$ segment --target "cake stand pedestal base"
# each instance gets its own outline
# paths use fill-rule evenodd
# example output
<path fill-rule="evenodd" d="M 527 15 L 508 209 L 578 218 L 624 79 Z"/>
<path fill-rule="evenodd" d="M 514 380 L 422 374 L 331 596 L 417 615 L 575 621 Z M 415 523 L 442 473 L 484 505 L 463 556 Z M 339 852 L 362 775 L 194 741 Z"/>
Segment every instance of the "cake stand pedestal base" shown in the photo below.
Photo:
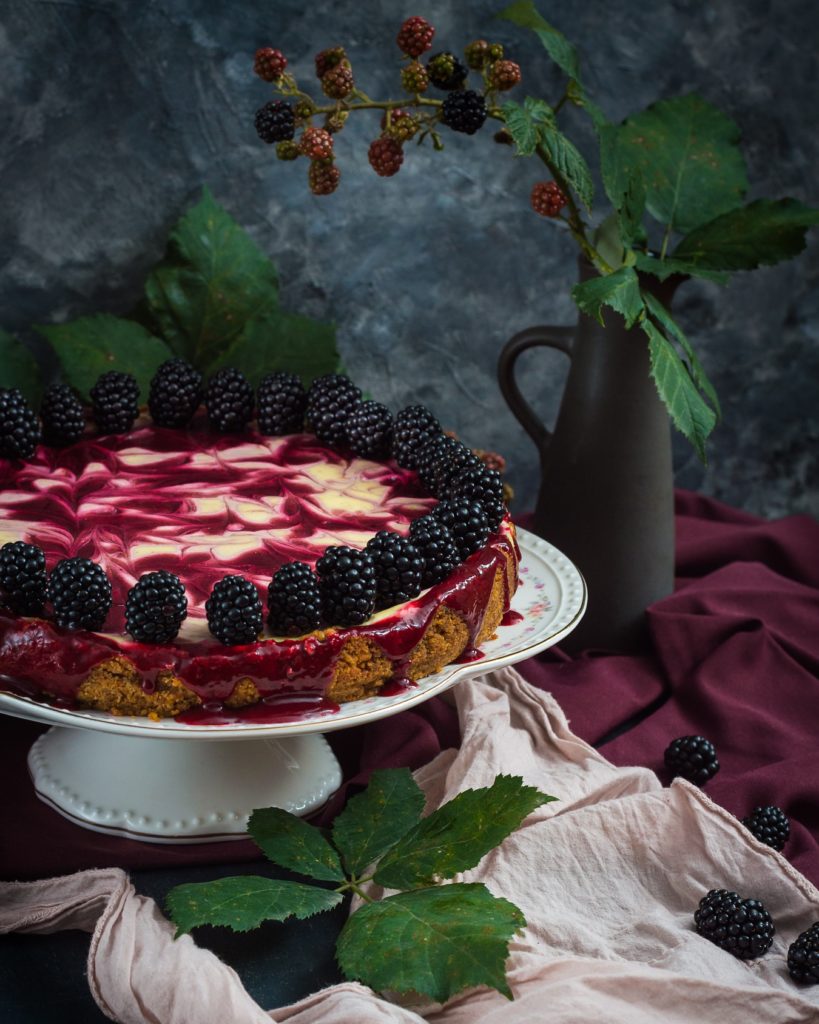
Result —
<path fill-rule="evenodd" d="M 153 843 L 197 843 L 246 838 L 247 819 L 253 809 L 276 806 L 302 816 L 318 809 L 341 784 L 341 768 L 325 739 L 319 732 L 274 738 L 212 741 L 143 738 L 77 728 L 54 727 L 35 741 L 27 760 L 37 795 L 65 817 L 88 829 Z"/>

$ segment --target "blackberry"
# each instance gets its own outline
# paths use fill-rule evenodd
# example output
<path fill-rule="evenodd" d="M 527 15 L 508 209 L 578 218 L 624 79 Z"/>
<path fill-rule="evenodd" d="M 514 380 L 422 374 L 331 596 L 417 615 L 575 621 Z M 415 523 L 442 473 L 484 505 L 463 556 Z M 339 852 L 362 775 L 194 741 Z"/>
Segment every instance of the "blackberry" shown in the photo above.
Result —
<path fill-rule="evenodd" d="M 85 428 L 85 419 L 84 406 L 73 389 L 65 384 L 56 384 L 48 388 L 42 400 L 40 411 L 42 422 L 44 439 L 47 444 L 58 446 L 70 445 L 78 440 L 83 435 Z"/>
<path fill-rule="evenodd" d="M 502 501 L 489 501 L 482 503 L 481 506 L 487 518 L 490 530 L 493 533 L 497 531 L 507 512 L 506 507 Z"/>
<path fill-rule="evenodd" d="M 347 442 L 347 421 L 355 406 L 360 402 L 361 390 L 345 376 L 336 374 L 329 374 L 315 380 L 308 391 L 306 413 L 306 419 L 310 428 L 322 442 L 334 447 L 343 447 Z"/>
<path fill-rule="evenodd" d="M 52 606 L 57 625 L 65 629 L 80 629 L 97 630 L 102 627 L 112 604 L 111 585 L 102 567 L 83 557 L 71 557 L 59 561 L 51 573 L 47 584 L 46 595 Z"/>
<path fill-rule="evenodd" d="M 269 47 L 257 49 L 255 54 L 254 65 L 254 72 L 266 82 L 277 82 L 285 72 L 288 62 L 284 54 L 279 50 Z"/>
<path fill-rule="evenodd" d="M 265 375 L 259 386 L 256 399 L 258 428 L 262 434 L 278 436 L 300 432 L 303 428 L 307 397 L 303 384 L 297 375 L 280 371 Z"/>
<path fill-rule="evenodd" d="M 787 968 L 793 980 L 805 984 L 819 984 L 819 921 L 801 933 L 788 949 L 787 956 Z"/>
<path fill-rule="evenodd" d="M 396 38 L 396 42 L 402 52 L 413 58 L 419 57 L 431 47 L 435 30 L 433 26 L 420 16 L 413 16 L 403 22 Z"/>
<path fill-rule="evenodd" d="M 366 553 L 370 555 L 375 566 L 376 586 L 376 611 L 409 601 L 420 593 L 425 565 L 424 558 L 411 540 L 388 530 L 381 530 L 366 545 Z"/>
<path fill-rule="evenodd" d="M 331 47 L 320 52 L 314 57 L 316 77 L 321 80 L 330 69 L 335 67 L 348 58 L 344 47 Z"/>
<path fill-rule="evenodd" d="M 413 521 L 410 526 L 409 538 L 424 559 L 424 570 L 422 576 L 422 588 L 430 587 L 447 578 L 462 561 L 450 528 L 432 514 L 428 514 Z"/>
<path fill-rule="evenodd" d="M 217 371 L 208 382 L 204 397 L 209 423 L 221 433 L 229 433 L 242 432 L 253 415 L 254 398 L 253 389 L 241 371 L 232 367 L 226 367 Z"/>
<path fill-rule="evenodd" d="M 270 101 L 256 111 L 254 121 L 256 131 L 259 137 L 266 143 L 270 144 L 293 139 L 295 132 L 295 115 L 292 107 L 288 102 L 280 101 Z"/>
<path fill-rule="evenodd" d="M 476 133 L 483 125 L 487 116 L 486 105 L 483 96 L 471 90 L 451 92 L 445 99 L 442 108 L 441 120 L 446 126 L 455 131 L 472 135 Z"/>
<path fill-rule="evenodd" d="M 461 442 L 445 435 L 438 435 L 433 437 L 419 448 L 416 455 L 417 471 L 425 489 L 434 494 L 437 487 L 438 473 L 443 467 L 447 455 L 455 450 L 464 448 Z"/>
<path fill-rule="evenodd" d="M 274 574 L 268 592 L 268 625 L 273 633 L 280 636 L 295 636 L 309 633 L 321 626 L 321 596 L 318 578 L 309 565 L 296 561 L 284 565 Z"/>
<path fill-rule="evenodd" d="M 479 39 L 472 42 L 465 47 L 464 53 L 467 64 L 470 69 L 477 70 L 481 70 L 488 61 L 489 47 L 489 43 L 485 40 Z"/>
<path fill-rule="evenodd" d="M 142 575 L 127 595 L 125 607 L 125 630 L 137 641 L 143 643 L 167 643 L 176 637 L 187 614 L 187 600 L 183 585 L 177 576 L 165 570 L 159 570 Z"/>
<path fill-rule="evenodd" d="M 100 433 L 107 434 L 125 433 L 131 429 L 138 415 L 139 386 L 135 377 L 131 374 L 118 371 L 108 371 L 100 376 L 90 392 L 92 403 L 94 420 Z"/>
<path fill-rule="evenodd" d="M 683 736 L 672 741 L 664 752 L 664 761 L 667 768 L 676 776 L 680 776 L 699 786 L 703 785 L 719 771 L 719 763 L 713 743 L 701 736 Z"/>
<path fill-rule="evenodd" d="M 499 472 L 488 469 L 475 455 L 477 465 L 470 464 L 461 469 L 449 480 L 449 496 L 456 498 L 465 497 L 478 501 L 483 507 L 494 503 L 502 502 L 503 494 L 503 482 Z"/>
<path fill-rule="evenodd" d="M 41 615 L 45 600 L 47 579 L 46 574 L 44 553 L 37 546 L 21 541 L 5 543 L 0 549 L 0 602 L 15 613 L 22 615 Z"/>
<path fill-rule="evenodd" d="M 537 182 L 531 190 L 530 201 L 533 209 L 542 216 L 553 218 L 558 216 L 560 212 L 568 203 L 568 198 L 554 179 L 546 182 Z"/>
<path fill-rule="evenodd" d="M 403 149 L 401 143 L 388 135 L 384 135 L 370 143 L 368 151 L 368 159 L 371 166 L 379 176 L 386 177 L 395 175 L 399 170 L 403 162 Z"/>
<path fill-rule="evenodd" d="M 755 808 L 751 815 L 742 819 L 742 824 L 761 842 L 778 851 L 782 850 L 790 835 L 790 824 L 787 815 L 777 806 L 769 805 Z"/>
<path fill-rule="evenodd" d="M 450 52 L 442 52 L 429 58 L 427 65 L 427 70 L 430 82 L 438 88 L 447 91 L 459 89 L 467 78 L 468 72 L 467 68 Z"/>
<path fill-rule="evenodd" d="M 34 411 L 17 388 L 8 389 L 0 387 L 0 456 L 11 458 L 29 458 L 33 453 L 42 436 L 39 421 Z"/>
<path fill-rule="evenodd" d="M 321 89 L 330 99 L 344 99 L 353 91 L 355 84 L 350 62 L 345 59 L 334 67 L 329 69 L 321 78 Z"/>
<path fill-rule="evenodd" d="M 302 154 L 316 161 L 324 161 L 332 159 L 334 143 L 333 135 L 324 128 L 310 127 L 305 129 L 299 141 L 299 149 Z"/>
<path fill-rule="evenodd" d="M 755 899 L 744 899 L 736 892 L 721 889 L 709 891 L 700 902 L 694 918 L 697 933 L 738 958 L 746 960 L 758 958 L 770 948 L 775 931 L 773 920 L 761 902 Z"/>
<path fill-rule="evenodd" d="M 297 143 L 292 140 L 285 140 L 276 144 L 276 156 L 279 160 L 286 161 L 292 161 L 298 159 L 301 154 Z"/>
<path fill-rule="evenodd" d="M 393 435 L 392 456 L 400 467 L 410 469 L 416 469 L 419 449 L 432 437 L 441 436 L 440 424 L 435 416 L 422 405 L 406 407 L 398 412 L 395 418 Z"/>
<path fill-rule="evenodd" d="M 391 448 L 393 427 L 393 418 L 388 408 L 382 404 L 375 401 L 367 400 L 357 404 L 352 408 L 347 421 L 347 434 L 350 447 L 355 454 L 363 458 L 382 459 L 388 456 Z"/>
<path fill-rule="evenodd" d="M 205 605 L 208 624 L 211 633 L 224 645 L 234 645 L 249 644 L 255 641 L 262 630 L 263 624 L 262 602 L 257 587 L 249 580 L 239 575 L 230 575 L 222 578 L 215 584 Z"/>
<path fill-rule="evenodd" d="M 319 575 L 323 617 L 326 622 L 343 626 L 359 625 L 368 619 L 374 610 L 376 599 L 375 566 L 370 556 L 365 552 L 341 546 L 330 546 L 318 561 L 316 568 Z"/>
<path fill-rule="evenodd" d="M 488 80 L 491 87 L 500 91 L 507 91 L 521 82 L 521 70 L 518 64 L 509 60 L 499 60 L 491 64 L 488 74 Z"/>
<path fill-rule="evenodd" d="M 160 426 L 172 428 L 184 427 L 189 423 L 202 401 L 202 375 L 183 358 L 176 357 L 162 363 L 151 380 L 148 401 L 149 410 L 154 423 Z"/>
<path fill-rule="evenodd" d="M 391 111 L 388 125 L 386 111 L 381 120 L 381 129 L 383 134 L 400 143 L 410 141 L 417 133 L 420 128 L 420 121 L 407 111 L 399 108 L 395 108 Z"/>
<path fill-rule="evenodd" d="M 404 90 L 410 93 L 417 94 L 423 93 L 427 90 L 429 83 L 429 77 L 426 69 L 419 61 L 414 61 L 401 71 L 401 83 Z"/>
<path fill-rule="evenodd" d="M 466 498 L 444 500 L 438 503 L 433 510 L 432 514 L 450 529 L 461 559 L 465 559 L 484 545 L 488 539 L 490 528 L 486 514 L 478 503 Z"/>
<path fill-rule="evenodd" d="M 341 173 L 340 169 L 332 161 L 311 160 L 308 169 L 308 185 L 312 194 L 317 195 L 325 195 L 332 194 L 337 188 L 340 181 Z"/>
<path fill-rule="evenodd" d="M 447 443 L 437 448 L 430 458 L 419 464 L 419 474 L 425 487 L 435 496 L 442 499 L 450 497 L 450 485 L 455 476 L 468 468 L 480 469 L 483 465 L 470 449 L 461 442 L 451 438 L 445 438 Z"/>

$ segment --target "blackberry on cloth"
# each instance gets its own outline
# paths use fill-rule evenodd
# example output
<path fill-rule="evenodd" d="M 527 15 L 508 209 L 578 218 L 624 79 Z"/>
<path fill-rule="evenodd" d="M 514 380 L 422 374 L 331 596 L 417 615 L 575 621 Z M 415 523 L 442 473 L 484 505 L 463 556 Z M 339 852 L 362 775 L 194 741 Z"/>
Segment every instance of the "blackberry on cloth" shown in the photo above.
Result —
<path fill-rule="evenodd" d="M 720 889 L 709 891 L 700 902 L 694 917 L 696 932 L 740 959 L 755 959 L 767 952 L 771 945 L 775 931 L 772 917 L 758 899 L 744 899 L 736 892 Z"/>
<path fill-rule="evenodd" d="M 680 776 L 697 785 L 702 786 L 715 775 L 719 768 L 719 763 L 714 746 L 710 741 L 701 736 L 683 736 L 672 741 L 664 752 L 664 761 L 667 768 L 676 776 Z"/>
<path fill-rule="evenodd" d="M 790 835 L 790 825 L 788 817 L 779 807 L 769 805 L 755 808 L 751 815 L 742 819 L 742 824 L 761 842 L 779 851 L 783 849 Z"/>

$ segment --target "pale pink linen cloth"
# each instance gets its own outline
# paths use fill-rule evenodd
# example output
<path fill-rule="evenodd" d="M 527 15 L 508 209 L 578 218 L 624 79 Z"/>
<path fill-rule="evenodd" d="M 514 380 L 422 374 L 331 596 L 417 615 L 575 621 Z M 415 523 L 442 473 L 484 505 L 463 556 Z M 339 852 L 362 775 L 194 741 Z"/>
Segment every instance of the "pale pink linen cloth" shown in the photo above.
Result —
<path fill-rule="evenodd" d="M 0 889 L 0 931 L 44 932 L 76 927 L 93 932 L 88 964 L 89 983 L 97 1003 L 110 1018 L 128 1024 L 269 1024 L 270 1020 L 306 1024 L 418 1024 L 425 1019 L 443 1024 L 550 1022 L 557 1024 L 725 1024 L 819 1022 L 819 988 L 797 988 L 786 972 L 787 945 L 819 917 L 819 892 L 778 853 L 757 842 L 734 818 L 684 781 L 664 789 L 652 773 L 642 768 L 616 768 L 573 734 L 553 698 L 529 686 L 514 670 L 507 669 L 456 687 L 463 737 L 461 749 L 444 752 L 416 774 L 432 808 L 466 788 L 487 786 L 499 772 L 515 774 L 560 799 L 536 811 L 502 846 L 457 880 L 484 881 L 494 893 L 512 899 L 525 913 L 528 928 L 512 944 L 507 975 L 516 1000 L 510 1002 L 492 990 L 472 989 L 442 1005 L 388 1002 L 357 983 L 327 988 L 289 1007 L 265 1012 L 248 996 L 235 972 L 186 936 L 174 943 L 172 929 L 152 900 L 136 895 L 124 872 L 110 868 L 34 883 L 5 883 Z M 692 918 L 700 897 L 719 886 L 764 900 L 778 929 L 771 952 L 757 961 L 741 962 L 695 934 Z"/>

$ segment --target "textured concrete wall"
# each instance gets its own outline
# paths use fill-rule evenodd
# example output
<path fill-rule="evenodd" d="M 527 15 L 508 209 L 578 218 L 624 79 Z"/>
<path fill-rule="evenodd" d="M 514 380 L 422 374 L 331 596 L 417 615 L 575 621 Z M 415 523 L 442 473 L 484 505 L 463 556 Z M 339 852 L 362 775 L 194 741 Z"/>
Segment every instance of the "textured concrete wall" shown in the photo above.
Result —
<path fill-rule="evenodd" d="M 257 46 L 278 45 L 312 89 L 312 55 L 325 45 L 346 44 L 360 85 L 372 95 L 398 94 L 394 35 L 403 17 L 420 12 L 437 26 L 441 47 L 457 50 L 477 35 L 497 38 L 524 67 L 526 93 L 556 99 L 560 81 L 534 36 L 491 18 L 502 2 L 432 2 L 410 9 L 392 1 L 268 0 L 0 0 L 0 269 L 0 325 L 12 330 L 100 310 L 126 313 L 138 297 L 146 271 L 160 255 L 169 226 L 205 182 L 280 266 L 285 306 L 337 322 L 344 362 L 362 386 L 393 407 L 424 399 L 470 442 L 504 451 L 524 504 L 535 493 L 535 450 L 504 405 L 493 376 L 498 351 L 507 336 L 535 322 L 570 323 L 576 315 L 568 294 L 576 272 L 572 242 L 528 209 L 528 192 L 541 167 L 491 143 L 489 130 L 473 138 L 448 134 L 446 153 L 413 149 L 398 177 L 378 180 L 366 162 L 366 144 L 376 134 L 378 114 L 358 115 L 337 142 L 344 185 L 333 197 L 310 197 L 301 164 L 280 164 L 254 134 L 252 114 L 269 96 L 269 88 L 249 71 Z M 589 86 L 609 117 L 618 119 L 656 99 L 696 89 L 733 116 L 742 128 L 753 196 L 789 196 L 818 202 L 817 5 L 814 0 L 659 0 L 588 0 L 584 4 L 541 1 L 541 10 L 581 48 Z M 678 295 L 676 308 L 723 400 L 725 419 L 712 440 L 709 467 L 703 468 L 680 438 L 675 446 L 678 483 L 768 515 L 819 508 L 819 288 L 819 231 L 806 252 L 793 263 L 738 276 L 727 289 L 689 282 Z M 535 353 L 522 360 L 528 395 L 543 410 L 555 410 L 562 382 L 561 356 Z M 593 154 L 591 132 L 571 111 L 566 121 L 588 156 Z"/>

